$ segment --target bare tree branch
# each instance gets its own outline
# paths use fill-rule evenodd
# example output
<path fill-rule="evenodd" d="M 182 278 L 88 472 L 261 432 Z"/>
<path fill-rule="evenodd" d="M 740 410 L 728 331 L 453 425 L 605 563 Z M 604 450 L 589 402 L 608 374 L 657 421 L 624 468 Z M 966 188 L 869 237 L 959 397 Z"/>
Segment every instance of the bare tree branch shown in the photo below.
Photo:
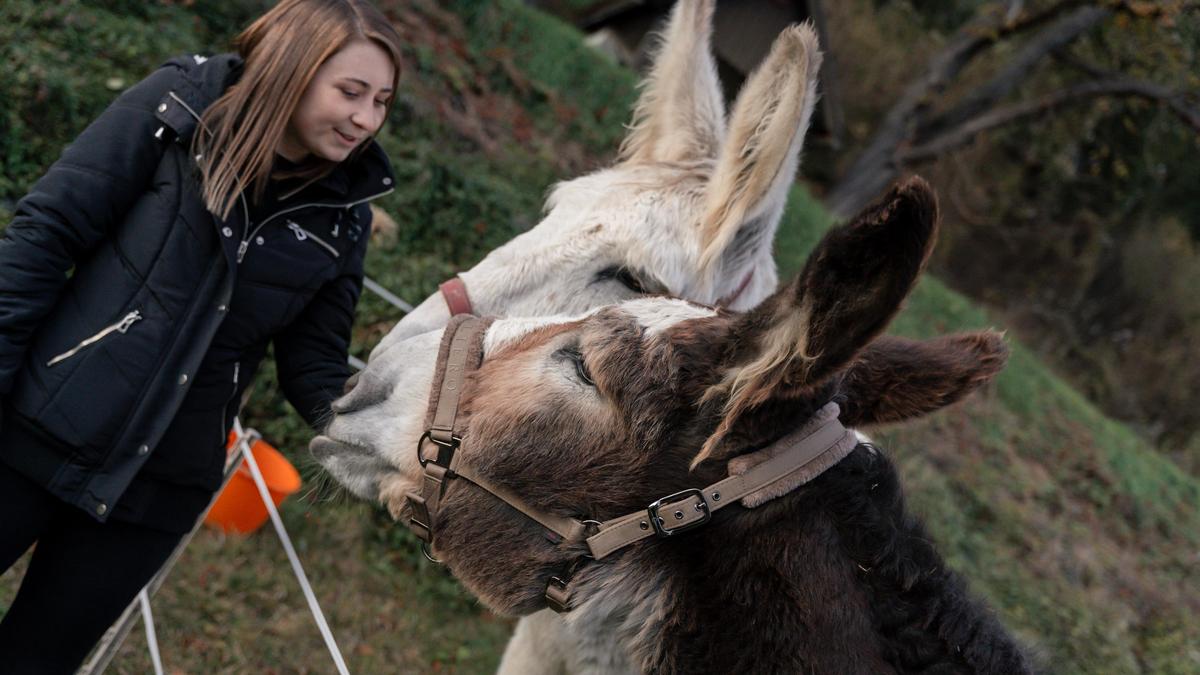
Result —
<path fill-rule="evenodd" d="M 1009 0 L 1008 7 L 1006 11 L 1004 19 L 1005 23 L 1010 23 L 1016 20 L 1024 8 L 1024 0 Z"/>
<path fill-rule="evenodd" d="M 1187 105 L 1187 94 L 1151 82 L 1129 79 L 1116 79 L 1083 83 L 1041 96 L 1033 100 L 991 110 L 961 124 L 924 143 L 900 151 L 896 156 L 900 164 L 910 164 L 933 159 L 942 154 L 966 144 L 980 133 L 1011 123 L 1020 119 L 1046 113 L 1052 110 L 1098 97 L 1111 96 L 1132 97 L 1163 103 L 1186 124 L 1200 132 L 1200 110 Z"/>
<path fill-rule="evenodd" d="M 975 89 L 961 100 L 955 107 L 923 124 L 916 134 L 917 138 L 935 135 L 946 129 L 952 129 L 992 107 L 1025 80 L 1031 70 L 1049 54 L 1059 50 L 1112 14 L 1110 9 L 1102 7 L 1083 7 L 1060 19 L 1039 33 L 1029 42 L 989 81 Z"/>
<path fill-rule="evenodd" d="M 1073 53 L 1068 49 L 1064 48 L 1057 51 L 1052 55 L 1056 60 L 1063 64 L 1079 71 L 1095 80 L 1112 79 L 1117 79 L 1121 76 L 1118 72 L 1103 68 L 1097 65 L 1084 60 L 1077 55 Z"/>
<path fill-rule="evenodd" d="M 1108 9 L 1098 9 L 1099 0 L 1063 0 L 1037 12 L 1019 14 L 1015 20 L 1005 22 L 1001 5 L 991 5 L 979 15 L 985 18 L 974 21 L 961 29 L 944 49 L 931 60 L 924 73 L 910 84 L 888 112 L 863 151 L 843 174 L 844 178 L 831 190 L 826 204 L 837 217 L 848 217 L 887 186 L 898 174 L 900 167 L 895 161 L 896 149 L 913 136 L 928 110 L 933 96 L 939 93 L 975 58 L 1003 39 L 1016 34 L 1037 29 L 1060 20 L 1068 21 L 1077 13 L 1086 12 L 1089 17 L 1097 11 L 1113 11 Z"/>

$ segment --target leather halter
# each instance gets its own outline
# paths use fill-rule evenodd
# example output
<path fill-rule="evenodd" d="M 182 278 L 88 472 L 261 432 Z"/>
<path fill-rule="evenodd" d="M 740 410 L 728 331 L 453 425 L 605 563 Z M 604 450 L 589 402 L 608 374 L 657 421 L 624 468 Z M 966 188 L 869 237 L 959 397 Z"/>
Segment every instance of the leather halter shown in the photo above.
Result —
<path fill-rule="evenodd" d="M 446 303 L 452 317 L 462 314 L 475 314 L 464 282 L 459 276 L 455 276 L 439 285 L 439 289 Z"/>
<path fill-rule="evenodd" d="M 731 476 L 701 489 L 691 488 L 657 499 L 642 510 L 602 522 L 580 520 L 551 514 L 528 505 L 517 494 L 477 473 L 458 451 L 463 441 L 463 426 L 458 414 L 462 388 L 469 373 L 479 367 L 482 360 L 482 338 L 492 320 L 473 317 L 455 317 L 447 326 L 439 354 L 440 381 L 435 375 L 431 395 L 437 395 L 436 405 L 431 402 L 431 422 L 418 443 L 417 454 L 424 471 L 420 494 L 411 492 L 406 495 L 412 514 L 407 524 L 428 548 L 432 545 L 440 502 L 447 482 L 454 477 L 470 481 L 557 535 L 560 541 L 586 543 L 590 555 L 571 564 L 569 574 L 549 578 L 545 594 L 548 606 L 558 612 L 570 610 L 570 577 L 587 558 L 598 561 L 636 542 L 655 536 L 665 538 L 708 523 L 716 511 L 766 487 L 802 472 L 807 467 L 819 468 L 791 489 L 815 479 L 822 471 L 819 467 L 835 465 L 854 445 L 843 442 L 854 433 L 844 428 L 833 413 L 827 421 L 792 433 L 775 442 L 776 453 L 770 459 L 741 474 Z"/>

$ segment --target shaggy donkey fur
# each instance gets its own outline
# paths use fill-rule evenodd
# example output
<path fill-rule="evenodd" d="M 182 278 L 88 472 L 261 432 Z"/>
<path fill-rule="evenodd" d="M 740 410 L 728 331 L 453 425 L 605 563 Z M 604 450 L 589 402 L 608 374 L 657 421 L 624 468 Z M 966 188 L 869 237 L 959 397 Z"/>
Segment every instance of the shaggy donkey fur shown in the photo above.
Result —
<path fill-rule="evenodd" d="M 485 360 L 463 388 L 462 412 L 467 421 L 460 453 L 476 472 L 511 490 L 535 508 L 559 515 L 603 521 L 629 513 L 666 494 L 714 483 L 746 456 L 810 420 L 831 401 L 839 402 L 855 422 L 869 423 L 923 414 L 962 397 L 997 374 L 1007 354 L 999 334 L 983 332 L 918 343 L 876 338 L 897 310 L 929 255 L 936 232 L 936 200 L 924 182 L 912 179 L 850 224 L 829 232 L 798 279 L 747 314 L 684 309 L 681 300 L 655 299 L 626 303 L 571 321 L 497 320 L 485 341 Z M 879 450 L 862 445 L 810 483 L 753 508 L 729 506 L 697 531 L 645 541 L 596 562 L 585 558 L 582 541 L 562 541 L 488 494 L 463 481 L 451 481 L 443 492 L 434 549 L 466 586 L 495 611 L 522 615 L 542 608 L 546 579 L 576 568 L 571 623 L 579 635 L 611 634 L 620 646 L 624 663 L 642 672 L 1021 673 L 1032 669 L 1021 649 L 940 558 L 919 524 L 906 512 L 895 470 Z M 577 662 L 606 668 L 603 654 L 584 653 Z M 660 316 L 677 317 L 667 327 Z"/>

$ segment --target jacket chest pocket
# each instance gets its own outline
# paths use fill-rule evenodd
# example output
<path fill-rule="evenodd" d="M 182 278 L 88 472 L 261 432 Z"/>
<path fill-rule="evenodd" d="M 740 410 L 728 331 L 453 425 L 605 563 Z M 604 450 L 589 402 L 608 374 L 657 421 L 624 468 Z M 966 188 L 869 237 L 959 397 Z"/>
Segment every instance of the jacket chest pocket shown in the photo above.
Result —
<path fill-rule="evenodd" d="M 335 258 L 339 258 L 340 254 L 339 250 L 327 240 L 303 227 L 298 223 L 289 220 L 286 224 L 287 229 L 291 231 L 299 241 L 310 241 L 318 245 Z"/>
<path fill-rule="evenodd" d="M 124 335 L 132 325 L 143 318 L 139 310 L 134 310 L 124 315 L 121 319 L 102 328 L 94 334 L 81 340 L 78 344 L 52 358 L 45 365 L 49 368 L 72 358 L 89 347 L 99 343 L 114 335 Z"/>
<path fill-rule="evenodd" d="M 345 243 L 340 236 L 332 236 L 330 227 L 306 220 L 284 218 L 266 228 L 256 236 L 238 274 L 241 279 L 250 283 L 294 290 L 305 293 L 313 292 L 338 275 L 347 252 Z"/>

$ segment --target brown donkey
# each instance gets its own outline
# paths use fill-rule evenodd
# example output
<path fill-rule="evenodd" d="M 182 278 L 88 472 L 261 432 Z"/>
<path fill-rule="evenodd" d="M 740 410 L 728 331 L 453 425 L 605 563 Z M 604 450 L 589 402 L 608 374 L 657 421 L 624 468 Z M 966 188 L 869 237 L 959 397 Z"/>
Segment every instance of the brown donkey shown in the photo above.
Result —
<path fill-rule="evenodd" d="M 848 224 L 831 230 L 813 252 L 800 276 L 748 313 L 734 313 L 667 298 L 641 299 L 606 308 L 579 319 L 498 320 L 468 346 L 443 340 L 439 384 L 429 402 L 435 438 L 459 363 L 445 368 L 448 352 L 481 363 L 462 384 L 450 453 L 427 454 L 423 490 L 410 475 L 385 494 L 393 513 L 432 540 L 434 552 L 473 593 L 499 613 L 524 615 L 561 602 L 580 635 L 606 636 L 624 651 L 618 658 L 596 654 L 579 659 L 600 669 L 622 664 L 642 672 L 1019 673 L 1032 669 L 1018 645 L 945 565 L 919 523 L 905 510 L 896 472 L 886 456 L 841 427 L 911 419 L 950 404 L 999 373 L 1007 354 L 1000 335 L 989 331 L 918 341 L 880 335 L 909 293 L 933 246 L 937 218 L 935 197 L 925 183 L 914 178 Z M 414 361 L 432 362 L 436 343 L 425 338 Z M 411 386 L 430 386 L 428 367 L 419 367 Z M 355 432 L 333 421 L 329 434 Z"/>

